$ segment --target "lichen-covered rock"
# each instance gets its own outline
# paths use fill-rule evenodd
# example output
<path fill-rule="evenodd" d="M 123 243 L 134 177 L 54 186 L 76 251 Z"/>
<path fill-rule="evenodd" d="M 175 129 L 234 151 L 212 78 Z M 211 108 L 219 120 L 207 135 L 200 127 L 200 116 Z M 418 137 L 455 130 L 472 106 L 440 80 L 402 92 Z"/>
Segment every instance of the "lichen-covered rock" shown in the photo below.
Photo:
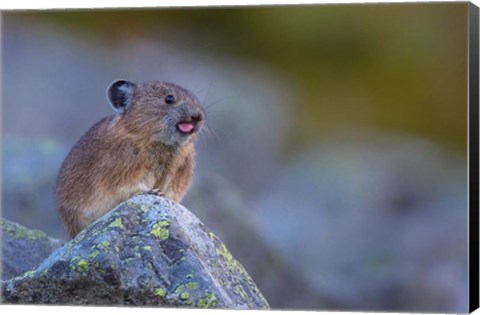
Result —
<path fill-rule="evenodd" d="M 185 208 L 167 199 L 149 195 L 140 195 L 126 201 L 84 230 L 74 239 L 57 250 L 36 269 L 2 283 L 2 295 L 3 303 L 44 303 L 67 304 L 183 306 L 190 307 L 254 309 L 269 308 L 268 304 L 253 281 L 243 268 L 232 256 L 222 242 Z"/>
<path fill-rule="evenodd" d="M 2 247 L 1 272 L 1 279 L 6 280 L 20 275 L 35 268 L 44 260 L 56 249 L 62 245 L 62 241 L 47 236 L 44 232 L 37 230 L 32 230 L 11 221 L 0 219 Z"/>

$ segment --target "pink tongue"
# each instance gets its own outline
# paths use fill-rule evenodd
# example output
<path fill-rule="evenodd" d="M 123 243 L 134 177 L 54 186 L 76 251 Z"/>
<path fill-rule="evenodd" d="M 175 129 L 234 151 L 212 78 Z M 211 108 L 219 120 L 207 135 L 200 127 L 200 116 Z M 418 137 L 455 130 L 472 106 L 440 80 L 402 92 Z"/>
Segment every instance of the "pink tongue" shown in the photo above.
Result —
<path fill-rule="evenodd" d="M 187 133 L 191 132 L 194 127 L 191 123 L 182 123 L 178 124 L 178 127 L 182 132 Z"/>

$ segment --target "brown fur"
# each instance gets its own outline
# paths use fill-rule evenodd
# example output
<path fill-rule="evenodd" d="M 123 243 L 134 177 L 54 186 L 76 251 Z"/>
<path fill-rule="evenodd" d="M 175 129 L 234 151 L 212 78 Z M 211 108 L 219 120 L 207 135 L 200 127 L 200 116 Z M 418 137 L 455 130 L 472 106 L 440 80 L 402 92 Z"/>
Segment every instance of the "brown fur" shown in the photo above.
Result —
<path fill-rule="evenodd" d="M 165 126 L 165 118 L 174 108 L 163 103 L 164 96 L 173 90 L 180 101 L 189 104 L 190 108 L 202 108 L 191 93 L 173 84 L 157 82 L 149 82 L 136 89 L 133 99 L 133 105 L 126 113 L 105 118 L 96 123 L 75 145 L 64 161 L 57 178 L 56 195 L 58 211 L 69 236 L 73 237 L 88 225 L 123 201 L 135 195 L 154 189 L 159 189 L 166 197 L 178 202 L 182 200 L 190 185 L 193 173 L 195 149 L 193 144 L 197 134 L 190 135 L 184 143 L 177 144 L 165 144 L 166 135 L 174 130 Z"/>

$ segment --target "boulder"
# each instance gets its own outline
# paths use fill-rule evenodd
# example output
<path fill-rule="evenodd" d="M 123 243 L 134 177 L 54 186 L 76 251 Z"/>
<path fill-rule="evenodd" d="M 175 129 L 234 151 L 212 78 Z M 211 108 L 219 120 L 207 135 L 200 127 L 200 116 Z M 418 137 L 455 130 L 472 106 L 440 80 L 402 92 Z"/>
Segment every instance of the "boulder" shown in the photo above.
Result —
<path fill-rule="evenodd" d="M 232 256 L 224 244 L 195 216 L 184 207 L 167 199 L 149 195 L 139 195 L 124 202 L 81 232 L 72 240 L 56 250 L 36 268 L 18 277 L 2 282 L 2 303 L 27 303 L 99 305 L 136 305 L 248 309 L 267 309 L 269 305 L 247 272 Z"/>
<path fill-rule="evenodd" d="M 296 270 L 296 278 L 306 280 L 311 302 L 314 296 L 321 296 L 325 302 L 323 309 L 340 310 L 402 311 L 440 313 L 466 313 L 468 303 L 468 228 L 466 183 L 468 178 L 464 160 L 425 140 L 389 134 L 373 135 L 359 133 L 351 140 L 332 139 L 324 142 L 285 164 L 262 193 L 256 199 L 249 198 L 249 209 L 258 209 L 254 217 L 267 247 L 276 252 L 287 265 Z M 261 286 L 272 306 L 277 307 Z M 262 279 L 255 277 L 260 286 Z"/>
<path fill-rule="evenodd" d="M 195 175 L 196 183 L 189 192 L 183 202 L 186 206 L 195 210 L 195 214 L 227 244 L 232 254 L 240 259 L 242 264 L 253 278 L 273 309 L 315 310 L 322 309 L 331 309 L 336 306 L 324 298 L 322 294 L 314 291 L 309 282 L 309 277 L 302 277 L 302 272 L 298 270 L 298 264 L 306 264 L 301 260 L 294 264 L 287 264 L 288 259 L 273 247 L 266 243 L 264 233 L 265 227 L 258 226 L 256 212 L 261 210 L 249 205 L 250 198 L 242 194 L 243 190 L 239 189 L 236 185 L 221 175 L 203 170 L 199 170 Z M 299 216 L 296 220 L 303 220 Z"/>
<path fill-rule="evenodd" d="M 49 237 L 43 231 L 29 229 L 18 224 L 7 220 L 0 220 L 1 226 L 2 254 L 1 267 L 1 279 L 3 280 L 15 277 L 35 268 L 44 260 L 56 249 L 60 247 L 63 243 L 62 241 Z"/>

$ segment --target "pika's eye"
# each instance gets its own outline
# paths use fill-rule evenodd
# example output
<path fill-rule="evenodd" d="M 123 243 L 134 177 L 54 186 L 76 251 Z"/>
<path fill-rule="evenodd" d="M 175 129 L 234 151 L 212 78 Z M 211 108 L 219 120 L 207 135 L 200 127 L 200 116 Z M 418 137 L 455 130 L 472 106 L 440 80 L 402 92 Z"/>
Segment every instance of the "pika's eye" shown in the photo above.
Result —
<path fill-rule="evenodd" d="M 175 99 L 173 95 L 168 95 L 165 97 L 165 101 L 167 104 L 171 104 L 175 102 Z"/>

